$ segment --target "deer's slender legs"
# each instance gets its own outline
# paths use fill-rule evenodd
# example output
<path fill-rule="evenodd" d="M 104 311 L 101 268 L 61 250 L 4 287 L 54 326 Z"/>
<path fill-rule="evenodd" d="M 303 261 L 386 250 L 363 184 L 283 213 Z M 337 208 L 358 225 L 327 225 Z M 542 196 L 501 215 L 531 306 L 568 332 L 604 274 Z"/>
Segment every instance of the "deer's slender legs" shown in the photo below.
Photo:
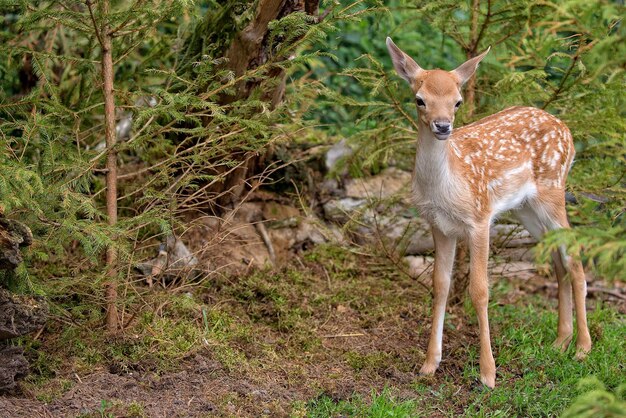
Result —
<path fill-rule="evenodd" d="M 487 269 L 489 249 L 489 222 L 476 227 L 469 235 L 470 261 L 470 274 L 469 293 L 478 317 L 480 344 L 480 373 L 482 383 L 491 388 L 495 387 L 495 375 L 496 369 L 491 347 L 488 314 L 489 290 L 487 273 Z"/>
<path fill-rule="evenodd" d="M 572 306 L 572 285 L 567 274 L 566 267 L 559 251 L 551 253 L 558 282 L 558 318 L 557 337 L 553 344 L 554 347 L 564 352 L 571 342 L 573 331 Z"/>
<path fill-rule="evenodd" d="M 583 359 L 590 352 L 592 345 L 590 334 L 588 328 L 586 314 L 586 302 L 587 286 L 582 263 L 578 260 L 571 258 L 568 264 L 568 268 L 572 281 L 577 328 L 576 353 L 576 358 Z"/>
<path fill-rule="evenodd" d="M 587 325 L 586 310 L 586 299 L 587 287 L 586 280 L 582 264 L 576 257 L 571 257 L 567 255 L 564 247 L 560 247 L 558 255 L 569 274 L 563 281 L 570 280 L 573 292 L 573 299 L 575 308 L 577 332 L 576 349 L 576 357 L 580 359 L 584 358 L 591 349 L 591 339 Z M 563 228 L 570 228 L 564 204 L 559 205 L 545 205 L 543 209 L 548 216 L 546 223 L 547 228 L 551 230 Z M 554 190 L 555 198 L 551 200 L 564 202 L 563 190 Z M 549 192 L 544 192 L 545 196 Z"/>
<path fill-rule="evenodd" d="M 437 228 L 433 226 L 432 230 L 435 246 L 435 260 L 433 276 L 433 301 L 432 324 L 426 359 L 420 370 L 420 374 L 430 374 L 434 373 L 440 363 L 442 352 L 442 342 L 444 319 L 447 299 L 449 291 L 452 270 L 453 266 L 456 243 L 456 239 L 446 236 Z"/>
<path fill-rule="evenodd" d="M 552 256 L 556 276 L 558 283 L 558 320 L 557 337 L 553 344 L 554 347 L 563 351 L 567 348 L 572 338 L 573 329 L 572 308 L 572 287 L 569 278 L 566 278 L 567 270 L 566 272 L 565 262 L 562 258 L 560 252 L 554 252 Z M 529 232 L 538 240 L 542 239 L 545 229 L 544 224 L 541 220 L 537 212 L 535 212 L 531 206 L 527 204 L 521 208 L 515 211 L 515 214 Z M 555 225 L 554 221 L 547 223 Z"/>

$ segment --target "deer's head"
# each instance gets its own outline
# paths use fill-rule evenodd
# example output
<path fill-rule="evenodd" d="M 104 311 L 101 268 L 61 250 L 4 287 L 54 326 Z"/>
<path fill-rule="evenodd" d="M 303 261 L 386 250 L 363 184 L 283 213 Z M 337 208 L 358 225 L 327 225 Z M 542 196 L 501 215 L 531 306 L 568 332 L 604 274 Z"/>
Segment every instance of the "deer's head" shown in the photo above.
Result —
<path fill-rule="evenodd" d="M 395 45 L 391 38 L 387 37 L 386 44 L 395 68 L 399 75 L 409 83 L 413 92 L 418 111 L 418 116 L 422 123 L 430 128 L 435 136 L 441 140 L 447 139 L 452 132 L 455 114 L 462 103 L 461 89 L 464 83 L 473 75 L 481 61 L 489 51 L 489 49 L 477 56 L 468 60 L 453 71 L 446 71 L 438 69 L 430 70 L 424 70 L 410 57 Z"/>

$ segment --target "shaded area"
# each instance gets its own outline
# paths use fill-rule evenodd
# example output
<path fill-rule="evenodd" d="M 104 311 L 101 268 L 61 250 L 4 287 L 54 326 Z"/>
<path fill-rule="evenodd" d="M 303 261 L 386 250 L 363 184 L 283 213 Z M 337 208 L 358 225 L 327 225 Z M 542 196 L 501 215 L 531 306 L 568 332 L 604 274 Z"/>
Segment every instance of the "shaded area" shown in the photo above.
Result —
<path fill-rule="evenodd" d="M 40 298 L 16 295 L 0 287 L 0 393 L 12 390 L 16 387 L 18 379 L 23 378 L 28 372 L 28 362 L 24 356 L 22 347 L 10 346 L 8 340 L 28 334 L 43 327 L 47 319 L 48 311 L 46 303 Z M 8 219 L 0 212 L 0 275 L 5 280 L 0 281 L 0 285 L 5 286 L 9 284 L 14 269 L 18 267 L 22 260 L 20 248 L 32 245 L 32 234 L 29 228 L 20 222 Z"/>

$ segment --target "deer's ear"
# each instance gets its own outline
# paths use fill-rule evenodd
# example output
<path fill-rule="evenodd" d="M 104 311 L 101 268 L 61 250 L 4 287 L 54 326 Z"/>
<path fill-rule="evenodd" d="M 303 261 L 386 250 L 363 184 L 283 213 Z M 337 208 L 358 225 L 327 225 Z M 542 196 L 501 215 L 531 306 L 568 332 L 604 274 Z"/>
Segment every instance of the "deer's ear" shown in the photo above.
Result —
<path fill-rule="evenodd" d="M 474 73 L 478 67 L 479 63 L 483 60 L 490 50 L 490 46 L 486 51 L 479 55 L 475 57 L 468 60 L 464 63 L 451 72 L 457 75 L 461 82 L 461 84 L 465 84 Z"/>
<path fill-rule="evenodd" d="M 424 70 L 410 57 L 399 48 L 395 44 L 390 37 L 387 37 L 386 44 L 394 66 L 398 74 L 410 84 L 415 80 L 420 72 Z"/>

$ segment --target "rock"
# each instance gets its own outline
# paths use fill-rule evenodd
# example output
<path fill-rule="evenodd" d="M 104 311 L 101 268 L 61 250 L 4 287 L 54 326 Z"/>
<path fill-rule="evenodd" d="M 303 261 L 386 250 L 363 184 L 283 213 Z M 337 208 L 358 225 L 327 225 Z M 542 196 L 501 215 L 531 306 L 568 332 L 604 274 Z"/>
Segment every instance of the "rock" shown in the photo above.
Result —
<path fill-rule="evenodd" d="M 360 199 L 349 197 L 335 200 L 330 200 L 323 205 L 324 214 L 326 219 L 332 221 L 340 223 L 347 223 L 352 217 L 355 211 L 359 209 L 364 209 L 367 203 L 366 199 Z"/>
<path fill-rule="evenodd" d="M 325 160 L 325 164 L 328 171 L 331 172 L 336 169 L 338 163 L 350 156 L 355 152 L 352 149 L 347 143 L 346 139 L 343 139 L 334 145 L 327 151 Z"/>
<path fill-rule="evenodd" d="M 198 257 L 206 262 L 205 269 L 209 271 L 238 271 L 252 267 L 259 268 L 272 263 L 268 248 L 255 225 L 263 221 L 262 210 L 264 202 L 247 202 L 232 211 L 227 213 L 221 218 L 209 218 L 204 221 L 205 225 L 202 231 L 189 231 L 196 236 L 194 240 L 199 253 Z"/>
<path fill-rule="evenodd" d="M 292 220 L 299 218 L 301 215 L 300 211 L 296 208 L 292 206 L 282 204 L 272 201 L 265 202 L 262 206 L 261 212 L 264 220 L 268 221 L 269 224 L 276 223 L 280 223 L 286 221 Z"/>
<path fill-rule="evenodd" d="M 160 245 L 157 257 L 149 261 L 137 264 L 136 267 L 146 278 L 150 287 L 154 278 L 161 277 L 169 280 L 173 280 L 180 277 L 188 277 L 197 273 L 193 270 L 198 263 L 198 259 L 190 252 L 181 239 L 177 238 L 172 235 L 168 235 L 165 242 Z"/>
<path fill-rule="evenodd" d="M 422 275 L 426 274 L 430 274 L 434 265 L 434 257 L 418 256 L 405 256 L 404 259 L 408 266 L 409 274 L 411 277 L 416 278 Z"/>
<path fill-rule="evenodd" d="M 394 196 L 398 196 L 404 199 L 405 203 L 410 204 L 409 195 L 412 174 L 411 173 L 392 167 L 383 170 L 380 174 L 374 176 L 356 179 L 348 179 L 345 184 L 346 196 L 356 199 L 378 200 L 390 198 Z"/>
<path fill-rule="evenodd" d="M 238 206 L 228 213 L 224 214 L 223 219 L 226 223 L 234 222 L 238 223 L 242 222 L 251 223 L 257 222 L 263 219 L 263 208 L 266 202 L 244 202 Z"/>
<path fill-rule="evenodd" d="M 338 198 L 345 197 L 346 192 L 342 184 L 338 179 L 334 178 L 327 178 L 317 185 L 317 188 L 320 196 L 329 196 L 333 198 Z"/>
<path fill-rule="evenodd" d="M 345 197 L 331 199 L 322 206 L 327 220 L 343 225 L 345 230 L 349 232 L 351 239 L 358 244 L 382 244 L 395 251 L 405 254 L 423 254 L 433 251 L 433 243 L 428 224 L 419 218 L 410 201 L 410 193 L 411 173 L 391 167 L 375 176 L 357 179 L 350 179 L 345 182 Z"/>
<path fill-rule="evenodd" d="M 516 261 L 518 262 L 498 263 L 492 266 L 491 270 L 491 274 L 506 277 L 520 279 L 530 279 L 535 277 L 538 275 L 536 266 L 534 263 L 523 261 Z"/>
<path fill-rule="evenodd" d="M 0 269 L 6 269 L 11 270 L 15 268 L 21 263 L 23 259 L 20 251 L 20 247 L 28 246 L 32 244 L 32 234 L 29 228 L 23 224 L 17 221 L 5 218 L 0 214 Z"/>
<path fill-rule="evenodd" d="M 415 216 L 415 212 L 401 202 L 390 205 L 383 205 L 378 202 L 348 197 L 343 199 L 331 200 L 323 206 L 326 219 L 342 225 L 344 229 L 357 244 L 371 244 L 375 245 L 384 244 L 388 248 L 403 254 L 424 254 L 432 251 L 434 246 L 429 225 L 419 217 Z"/>
<path fill-rule="evenodd" d="M 396 248 L 401 250 L 402 254 L 410 255 L 431 253 L 434 249 L 434 244 L 429 225 L 420 218 L 393 217 L 387 219 L 383 235 L 389 244 L 394 244 Z"/>
<path fill-rule="evenodd" d="M 0 346 L 0 393 L 13 390 L 16 386 L 16 380 L 17 380 L 25 376 L 28 372 L 28 363 L 23 355 L 23 348 L 15 346 Z"/>
<path fill-rule="evenodd" d="M 45 325 L 48 314 L 48 305 L 41 299 L 37 299 L 26 296 L 16 295 L 12 294 L 6 290 L 0 288 L 0 340 L 8 339 L 22 336 L 39 329 Z"/>
<path fill-rule="evenodd" d="M 520 247 L 526 247 L 534 245 L 537 241 L 530 235 L 531 234 L 518 224 L 494 224 L 490 229 L 491 244 L 497 247 L 515 248 Z"/>
<path fill-rule="evenodd" d="M 289 260 L 290 254 L 294 251 L 308 248 L 312 246 L 327 242 L 343 243 L 343 236 L 338 229 L 326 226 L 317 218 L 313 216 L 296 218 L 297 225 L 293 226 L 281 227 L 271 226 L 269 230 L 269 235 L 275 251 L 277 264 L 281 264 Z"/>
<path fill-rule="evenodd" d="M 171 235 L 166 238 L 167 250 L 169 257 L 169 262 L 168 269 L 183 270 L 189 270 L 198 264 L 197 258 L 192 254 L 181 240 Z"/>

